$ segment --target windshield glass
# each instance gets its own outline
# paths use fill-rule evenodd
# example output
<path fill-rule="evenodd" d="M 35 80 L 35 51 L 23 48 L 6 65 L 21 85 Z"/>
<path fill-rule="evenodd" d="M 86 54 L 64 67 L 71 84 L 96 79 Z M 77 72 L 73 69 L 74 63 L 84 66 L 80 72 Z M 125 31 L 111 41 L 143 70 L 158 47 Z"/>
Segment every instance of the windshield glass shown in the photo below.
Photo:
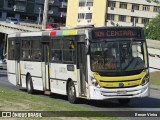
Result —
<path fill-rule="evenodd" d="M 103 71 L 105 72 L 106 70 L 111 72 L 118 71 L 126 71 L 141 70 L 145 68 L 147 68 L 147 54 L 146 45 L 144 41 L 123 41 L 113 42 L 109 42 L 103 41 L 105 42 L 101 42 L 91 43 L 90 47 L 91 55 L 91 70 L 94 71 Z"/>

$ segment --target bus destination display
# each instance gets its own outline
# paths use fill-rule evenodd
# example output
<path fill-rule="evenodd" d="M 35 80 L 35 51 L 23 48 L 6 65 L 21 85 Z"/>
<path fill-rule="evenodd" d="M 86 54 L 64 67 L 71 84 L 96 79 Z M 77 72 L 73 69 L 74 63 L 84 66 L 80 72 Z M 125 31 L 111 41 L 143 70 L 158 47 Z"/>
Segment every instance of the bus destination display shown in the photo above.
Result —
<path fill-rule="evenodd" d="M 92 39 L 96 39 L 109 38 L 107 39 L 116 38 L 141 38 L 141 33 L 142 35 L 141 30 L 142 29 L 126 29 L 122 28 L 124 29 L 97 29 L 96 31 L 96 29 L 92 31 Z"/>

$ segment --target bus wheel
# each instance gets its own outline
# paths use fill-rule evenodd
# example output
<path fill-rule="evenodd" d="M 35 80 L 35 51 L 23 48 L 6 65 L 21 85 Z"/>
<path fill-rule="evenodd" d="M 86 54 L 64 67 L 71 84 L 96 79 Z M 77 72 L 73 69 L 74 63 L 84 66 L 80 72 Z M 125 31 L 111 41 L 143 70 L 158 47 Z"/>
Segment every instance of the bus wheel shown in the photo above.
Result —
<path fill-rule="evenodd" d="M 33 91 L 33 86 L 32 79 L 30 75 L 28 75 L 27 79 L 27 83 L 26 81 L 27 85 L 26 83 L 27 91 L 28 93 L 33 94 L 34 90 Z"/>
<path fill-rule="evenodd" d="M 67 94 L 68 92 L 68 99 L 70 103 L 75 103 L 76 101 L 76 91 L 73 81 L 70 81 L 68 85 Z"/>
<path fill-rule="evenodd" d="M 130 101 L 130 99 L 118 99 L 119 103 L 122 105 L 128 105 Z"/>

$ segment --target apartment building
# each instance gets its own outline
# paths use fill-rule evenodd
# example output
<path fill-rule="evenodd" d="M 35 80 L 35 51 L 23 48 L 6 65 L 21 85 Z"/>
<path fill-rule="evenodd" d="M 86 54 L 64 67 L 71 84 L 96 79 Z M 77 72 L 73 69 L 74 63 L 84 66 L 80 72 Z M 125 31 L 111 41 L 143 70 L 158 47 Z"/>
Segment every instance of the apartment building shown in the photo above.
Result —
<path fill-rule="evenodd" d="M 105 26 L 103 25 L 110 26 L 143 26 L 153 19 L 158 13 L 159 10 L 160 12 L 160 7 L 158 3 L 160 1 L 158 0 L 68 0 L 67 16 L 66 25 L 66 26 L 70 27 L 84 25 L 89 24 L 93 24 L 96 26 Z"/>
<path fill-rule="evenodd" d="M 44 6 L 44 0 L 1 0 L 0 7 L 0 20 L 6 20 L 7 17 L 14 17 L 19 19 L 20 20 L 27 20 L 25 19 L 32 21 L 39 21 L 39 15 L 42 21 L 43 10 Z M 49 14 L 49 20 L 52 20 L 52 22 L 60 22 L 65 23 L 66 19 L 67 4 L 67 0 L 49 0 L 49 11 L 48 16 Z"/>
<path fill-rule="evenodd" d="M 53 19 L 54 22 L 60 23 L 64 23 L 65 24 L 66 23 L 67 5 L 68 0 L 49 0 L 49 16 L 52 20 Z"/>

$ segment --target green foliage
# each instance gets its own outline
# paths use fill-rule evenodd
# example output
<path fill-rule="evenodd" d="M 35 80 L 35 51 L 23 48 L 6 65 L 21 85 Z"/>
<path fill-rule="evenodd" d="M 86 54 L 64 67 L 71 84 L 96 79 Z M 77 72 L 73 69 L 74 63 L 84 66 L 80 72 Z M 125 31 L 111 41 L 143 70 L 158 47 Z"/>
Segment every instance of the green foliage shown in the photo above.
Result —
<path fill-rule="evenodd" d="M 151 0 L 154 2 L 158 4 L 160 3 L 160 1 L 156 0 Z"/>
<path fill-rule="evenodd" d="M 145 25 L 144 28 L 145 34 L 148 39 L 159 40 L 160 40 L 160 11 L 154 19 L 152 19 L 152 21 L 150 23 Z"/>

